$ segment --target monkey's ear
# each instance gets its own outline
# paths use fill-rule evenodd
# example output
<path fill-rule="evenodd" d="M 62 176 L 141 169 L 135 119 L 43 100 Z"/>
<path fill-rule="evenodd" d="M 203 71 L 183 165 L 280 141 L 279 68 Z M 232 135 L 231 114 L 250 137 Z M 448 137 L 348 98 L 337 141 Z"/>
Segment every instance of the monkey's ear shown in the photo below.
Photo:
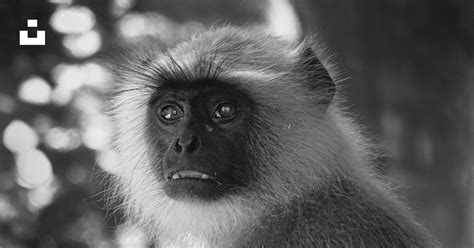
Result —
<path fill-rule="evenodd" d="M 303 68 L 303 70 L 307 75 L 308 80 L 307 81 L 308 87 L 318 93 L 321 100 L 317 102 L 325 111 L 333 99 L 335 94 L 336 90 L 335 84 L 328 71 L 321 62 L 312 47 L 310 42 L 304 41 L 300 46 L 299 54 Z"/>

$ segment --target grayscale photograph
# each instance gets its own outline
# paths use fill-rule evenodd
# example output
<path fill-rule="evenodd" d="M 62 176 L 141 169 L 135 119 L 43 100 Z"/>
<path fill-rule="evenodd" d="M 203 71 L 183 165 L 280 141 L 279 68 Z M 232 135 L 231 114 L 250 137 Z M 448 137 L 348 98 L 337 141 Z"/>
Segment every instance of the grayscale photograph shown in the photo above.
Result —
<path fill-rule="evenodd" d="M 474 0 L 404 0 L 1 0 L 0 5 L 0 248 L 474 248 Z"/>

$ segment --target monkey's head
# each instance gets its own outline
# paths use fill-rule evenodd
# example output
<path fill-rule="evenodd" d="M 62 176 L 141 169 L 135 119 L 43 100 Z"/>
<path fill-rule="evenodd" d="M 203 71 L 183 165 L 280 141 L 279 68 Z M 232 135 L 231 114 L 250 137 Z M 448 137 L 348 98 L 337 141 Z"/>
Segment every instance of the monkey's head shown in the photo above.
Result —
<path fill-rule="evenodd" d="M 186 209 L 193 209 L 198 216 L 209 209 L 208 219 L 231 210 L 235 213 L 243 213 L 242 208 L 257 210 L 268 202 L 288 201 L 308 187 L 312 187 L 332 169 L 326 166 L 336 162 L 338 154 L 330 154 L 332 136 L 337 135 L 330 118 L 328 108 L 334 96 L 335 88 L 333 81 L 318 57 L 312 44 L 307 41 L 294 45 L 258 31 L 225 27 L 209 31 L 165 51 L 149 48 L 134 53 L 123 63 L 115 66 L 116 87 L 111 98 L 111 114 L 116 127 L 114 144 L 119 156 L 119 179 L 131 207 L 141 213 L 149 213 L 149 218 L 158 212 L 174 213 Z"/>

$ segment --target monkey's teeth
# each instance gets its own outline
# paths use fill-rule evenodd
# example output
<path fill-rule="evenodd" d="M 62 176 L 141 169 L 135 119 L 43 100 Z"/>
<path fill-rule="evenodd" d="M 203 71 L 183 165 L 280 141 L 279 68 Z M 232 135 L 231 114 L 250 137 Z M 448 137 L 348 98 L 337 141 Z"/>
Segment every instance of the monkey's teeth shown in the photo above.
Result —
<path fill-rule="evenodd" d="M 202 179 L 204 180 L 213 179 L 215 178 L 210 176 L 210 175 L 196 171 L 186 170 L 182 171 L 179 171 L 173 174 L 170 179 L 172 180 L 181 179 Z"/>

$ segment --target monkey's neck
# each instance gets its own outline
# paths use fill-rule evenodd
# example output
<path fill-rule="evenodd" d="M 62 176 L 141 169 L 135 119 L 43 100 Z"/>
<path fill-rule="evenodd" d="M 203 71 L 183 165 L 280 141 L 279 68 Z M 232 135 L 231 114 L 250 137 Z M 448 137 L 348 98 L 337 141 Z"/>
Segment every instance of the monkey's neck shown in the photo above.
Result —
<path fill-rule="evenodd" d="M 231 247 L 239 247 L 242 243 L 239 239 L 241 233 L 246 229 L 241 227 L 237 227 L 230 231 L 214 232 L 209 232 L 198 234 L 184 231 L 180 233 L 176 233 L 162 232 L 162 235 L 156 238 L 157 247 L 162 248 L 170 247 L 189 248 L 208 248 Z"/>
<path fill-rule="evenodd" d="M 252 202 L 237 200 L 230 200 L 208 204 L 202 204 L 178 202 L 169 202 L 166 209 L 169 211 L 161 210 L 169 214 L 163 215 L 159 224 L 155 226 L 155 230 L 151 230 L 156 236 L 155 238 L 160 247 L 180 247 L 187 248 L 198 247 L 202 248 L 221 247 L 227 247 L 237 242 L 238 237 L 247 230 L 251 229 L 250 226 L 257 222 L 259 216 L 262 216 L 258 206 L 248 206 Z"/>
<path fill-rule="evenodd" d="M 406 211 L 393 206 L 399 202 L 384 203 L 379 197 L 347 180 L 330 181 L 322 187 L 308 192 L 302 197 L 294 200 L 291 204 L 277 208 L 270 214 L 261 218 L 259 224 L 255 226 L 245 234 L 240 245 L 235 245 L 231 247 L 353 247 L 434 247 L 430 245 L 425 233 L 419 232 L 419 228 L 414 226 L 410 216 L 406 215 Z"/>

